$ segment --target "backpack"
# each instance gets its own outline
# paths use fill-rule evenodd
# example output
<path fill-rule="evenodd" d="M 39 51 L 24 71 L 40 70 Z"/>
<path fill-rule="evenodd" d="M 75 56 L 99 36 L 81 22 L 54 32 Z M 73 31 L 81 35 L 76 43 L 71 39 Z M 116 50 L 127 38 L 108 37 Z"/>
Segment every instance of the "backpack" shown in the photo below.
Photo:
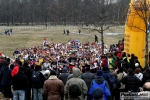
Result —
<path fill-rule="evenodd" d="M 106 85 L 106 81 L 102 81 L 104 82 L 102 84 L 98 84 L 94 79 L 92 82 L 91 88 L 90 86 L 89 93 L 87 94 L 92 95 L 94 91 L 94 90 L 98 89 L 98 88 L 102 90 L 103 90 L 104 95 L 104 99 L 107 95 L 108 96 L 112 95 L 110 94 L 110 90 L 108 89 Z"/>
<path fill-rule="evenodd" d="M 110 87 L 110 89 L 114 90 L 115 89 L 119 86 L 117 86 L 117 81 L 114 77 L 109 75 L 109 79 L 107 80 Z"/>
<path fill-rule="evenodd" d="M 32 74 L 32 82 L 35 83 L 39 83 L 40 81 L 40 72 L 38 71 L 34 71 Z"/>

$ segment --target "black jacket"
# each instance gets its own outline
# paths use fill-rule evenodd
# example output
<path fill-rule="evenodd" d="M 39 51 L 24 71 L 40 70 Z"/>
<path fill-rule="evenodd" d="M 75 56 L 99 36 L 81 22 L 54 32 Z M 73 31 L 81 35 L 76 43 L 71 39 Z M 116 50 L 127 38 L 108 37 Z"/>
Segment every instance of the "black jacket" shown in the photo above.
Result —
<path fill-rule="evenodd" d="M 147 80 L 150 80 L 150 73 L 143 73 L 142 85 L 144 85 Z"/>
<path fill-rule="evenodd" d="M 135 92 L 137 92 L 139 87 L 140 87 L 140 81 L 136 76 L 132 75 L 128 75 L 124 77 L 121 81 L 124 85 L 125 83 L 125 88 L 126 92 L 130 91 Z"/>
<path fill-rule="evenodd" d="M 11 85 L 11 78 L 12 80 L 11 73 L 11 68 L 10 70 L 8 66 L 3 66 L 1 70 L 0 71 L 0 75 L 2 78 L 1 84 L 4 85 Z"/>
<path fill-rule="evenodd" d="M 67 79 L 69 75 L 70 74 L 66 72 L 68 71 L 63 69 L 61 74 L 59 75 L 59 79 L 62 80 L 62 81 L 64 84 L 65 85 L 67 81 Z"/>
<path fill-rule="evenodd" d="M 24 73 L 26 76 L 29 82 L 29 84 L 30 86 L 32 82 L 31 78 L 32 76 L 32 72 L 33 72 L 30 67 L 24 67 Z"/>
<path fill-rule="evenodd" d="M 81 80 L 82 78 L 85 82 L 88 88 L 89 88 L 93 79 L 95 79 L 95 75 L 93 73 L 89 72 L 86 72 L 81 75 Z"/>
<path fill-rule="evenodd" d="M 11 85 L 12 84 L 13 85 L 13 89 L 16 90 L 26 90 L 27 87 L 29 83 L 27 78 L 23 72 L 19 72 L 19 73 L 15 75 L 12 79 Z"/>
<path fill-rule="evenodd" d="M 32 87 L 37 89 L 42 88 L 43 88 L 44 82 L 45 82 L 45 78 L 43 74 L 39 71 L 40 75 L 39 73 L 40 81 L 39 83 L 33 83 L 32 81 Z"/>

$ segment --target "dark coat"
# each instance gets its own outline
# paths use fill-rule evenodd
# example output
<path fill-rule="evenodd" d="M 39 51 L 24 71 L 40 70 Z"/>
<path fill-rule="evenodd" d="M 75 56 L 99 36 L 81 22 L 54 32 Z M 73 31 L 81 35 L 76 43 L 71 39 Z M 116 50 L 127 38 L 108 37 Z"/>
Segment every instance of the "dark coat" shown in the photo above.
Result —
<path fill-rule="evenodd" d="M 23 72 L 19 72 L 19 73 L 15 75 L 12 79 L 11 85 L 12 84 L 13 85 L 13 89 L 16 90 L 26 90 L 27 87 L 29 83 L 27 78 Z"/>
<path fill-rule="evenodd" d="M 31 78 L 32 76 L 32 72 L 33 72 L 30 67 L 24 67 L 24 73 L 26 76 L 29 82 L 29 84 L 30 86 L 32 82 Z"/>
<path fill-rule="evenodd" d="M 125 88 L 126 92 L 130 91 L 135 92 L 137 92 L 140 86 L 140 81 L 136 76 L 132 75 L 128 75 L 124 77 L 121 81 L 124 85 L 125 83 Z"/>
<path fill-rule="evenodd" d="M 59 79 L 62 80 L 62 81 L 64 84 L 65 85 L 67 81 L 67 79 L 69 75 L 69 73 L 65 72 L 66 73 L 62 73 L 59 75 Z"/>
<path fill-rule="evenodd" d="M 95 75 L 93 73 L 89 72 L 86 72 L 81 75 L 81 80 L 82 78 L 85 82 L 88 88 L 89 88 L 93 79 L 95 79 Z"/>
<path fill-rule="evenodd" d="M 115 77 L 108 71 L 103 71 L 103 73 L 102 77 L 106 80 L 107 80 L 111 77 Z"/>
<path fill-rule="evenodd" d="M 1 80 L 2 85 L 11 85 L 11 78 L 12 80 L 11 72 L 11 68 L 10 70 L 8 66 L 3 66 L 0 72 L 1 78 L 2 76 L 2 82 Z"/>
<path fill-rule="evenodd" d="M 143 73 L 142 85 L 144 85 L 144 83 L 148 80 L 150 80 L 150 73 Z"/>
<path fill-rule="evenodd" d="M 45 82 L 45 78 L 43 74 L 39 71 L 40 75 L 39 73 L 40 81 L 39 83 L 33 83 L 32 81 L 32 87 L 37 89 L 42 88 L 43 88 L 44 82 Z"/>

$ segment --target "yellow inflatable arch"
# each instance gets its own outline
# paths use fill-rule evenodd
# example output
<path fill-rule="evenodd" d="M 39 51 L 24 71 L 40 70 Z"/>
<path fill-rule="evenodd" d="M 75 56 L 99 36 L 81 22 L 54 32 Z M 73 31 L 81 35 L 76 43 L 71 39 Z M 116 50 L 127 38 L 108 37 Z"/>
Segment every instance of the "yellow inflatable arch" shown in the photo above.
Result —
<path fill-rule="evenodd" d="M 145 13 L 145 8 L 149 9 L 149 2 L 150 0 L 131 0 L 130 5 L 129 12 L 128 10 L 127 20 L 125 26 L 124 43 L 124 51 L 128 54 L 135 54 L 138 58 L 142 67 L 146 66 L 145 65 L 145 53 L 146 37 L 146 28 L 147 26 L 144 20 L 145 20 L 146 17 L 144 16 L 149 16 L 148 9 Z M 146 1 L 146 4 L 143 3 Z M 143 8 L 144 6 L 144 10 Z M 147 21 L 148 23 L 148 20 Z"/>

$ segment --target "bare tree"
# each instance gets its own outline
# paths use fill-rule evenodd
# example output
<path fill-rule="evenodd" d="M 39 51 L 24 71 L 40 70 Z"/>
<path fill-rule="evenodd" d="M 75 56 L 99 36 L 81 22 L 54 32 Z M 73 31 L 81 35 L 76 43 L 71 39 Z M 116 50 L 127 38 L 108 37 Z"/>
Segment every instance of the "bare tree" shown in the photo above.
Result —
<path fill-rule="evenodd" d="M 93 24 L 97 27 L 91 28 L 83 28 L 86 29 L 93 31 L 96 31 L 101 34 L 101 38 L 102 48 L 102 54 L 104 54 L 104 36 L 103 36 L 105 29 L 106 31 L 109 27 L 110 26 L 104 27 L 108 21 L 105 20 L 112 15 L 110 14 L 112 13 L 108 13 L 110 12 L 110 8 L 112 4 L 112 1 L 110 0 L 93 0 L 94 2 L 94 8 L 93 6 L 94 12 L 93 13 L 95 17 L 93 17 Z"/>

